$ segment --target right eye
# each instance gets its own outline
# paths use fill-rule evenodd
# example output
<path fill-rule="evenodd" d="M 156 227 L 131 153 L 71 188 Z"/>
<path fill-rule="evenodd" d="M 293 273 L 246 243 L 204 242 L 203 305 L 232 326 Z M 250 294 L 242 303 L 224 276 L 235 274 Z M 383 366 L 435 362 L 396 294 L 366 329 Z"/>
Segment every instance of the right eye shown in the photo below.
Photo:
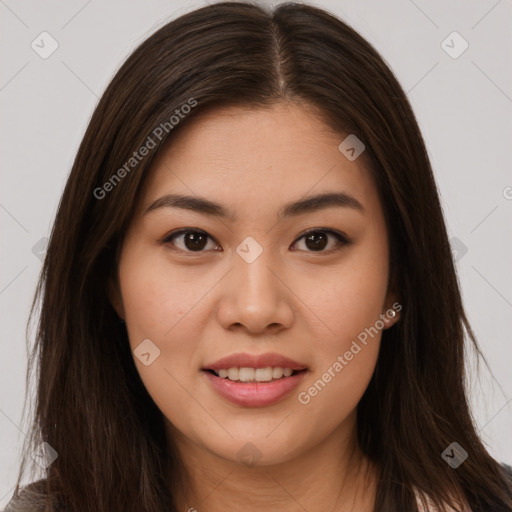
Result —
<path fill-rule="evenodd" d="M 214 241 L 207 233 L 201 230 L 185 228 L 170 233 L 163 238 L 162 243 L 167 244 L 171 243 L 173 245 L 178 247 L 178 249 L 184 252 L 205 252 L 204 250 L 208 240 Z"/>

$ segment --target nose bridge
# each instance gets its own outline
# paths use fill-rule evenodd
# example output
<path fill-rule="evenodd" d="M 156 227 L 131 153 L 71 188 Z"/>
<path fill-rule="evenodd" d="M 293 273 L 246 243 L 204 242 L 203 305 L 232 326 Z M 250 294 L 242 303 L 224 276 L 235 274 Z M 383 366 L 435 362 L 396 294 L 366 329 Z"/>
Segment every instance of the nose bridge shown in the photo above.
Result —
<path fill-rule="evenodd" d="M 226 328 L 233 324 L 241 324 L 252 331 L 264 330 L 268 325 L 280 324 L 284 325 L 289 323 L 291 319 L 291 309 L 286 294 L 286 289 L 274 274 L 275 261 L 271 250 L 257 243 L 253 239 L 242 242 L 234 255 L 232 271 L 228 275 L 228 284 L 223 293 L 220 319 Z"/>
<path fill-rule="evenodd" d="M 259 250 L 255 247 L 251 246 L 251 242 L 247 242 L 245 247 L 243 242 L 237 250 L 237 253 L 234 259 L 234 264 L 233 279 L 235 279 L 235 289 L 239 301 L 257 310 L 261 310 L 265 306 L 270 307 L 275 300 L 278 293 L 277 287 L 278 283 L 270 269 L 272 265 L 272 256 L 271 251 L 268 247 L 264 249 Z M 241 252 L 248 248 L 248 253 Z"/>

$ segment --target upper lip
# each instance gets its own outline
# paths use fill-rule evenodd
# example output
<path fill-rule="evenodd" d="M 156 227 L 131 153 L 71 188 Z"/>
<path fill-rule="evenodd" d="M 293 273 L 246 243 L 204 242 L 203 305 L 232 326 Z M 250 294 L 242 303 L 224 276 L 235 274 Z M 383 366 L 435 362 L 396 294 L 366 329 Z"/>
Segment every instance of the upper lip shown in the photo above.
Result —
<path fill-rule="evenodd" d="M 259 354 L 237 353 L 222 358 L 210 364 L 205 365 L 203 369 L 206 370 L 213 370 L 217 371 L 221 369 L 227 369 L 235 367 L 242 368 L 242 367 L 251 368 L 279 367 L 284 368 L 288 368 L 299 371 L 307 368 L 306 366 L 289 358 L 277 353 L 272 353 Z"/>

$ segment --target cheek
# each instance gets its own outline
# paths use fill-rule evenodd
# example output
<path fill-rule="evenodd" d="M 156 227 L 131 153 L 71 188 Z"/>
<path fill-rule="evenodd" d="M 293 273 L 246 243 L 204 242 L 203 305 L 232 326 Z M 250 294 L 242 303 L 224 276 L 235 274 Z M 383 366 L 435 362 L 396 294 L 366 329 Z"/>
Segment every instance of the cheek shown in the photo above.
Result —
<path fill-rule="evenodd" d="M 383 324 L 381 317 L 384 311 L 388 277 L 388 263 L 385 240 L 375 234 L 373 238 L 353 252 L 334 274 L 321 278 L 325 284 L 321 291 L 317 291 L 308 305 L 314 310 L 325 325 L 329 327 L 327 337 L 319 334 L 327 331 L 320 326 L 315 341 L 316 363 L 313 369 L 314 379 L 301 389 L 304 394 L 298 400 L 300 404 L 316 403 L 315 408 L 326 411 L 336 403 L 335 418 L 343 418 L 357 405 L 372 376 L 378 356 Z"/>
<path fill-rule="evenodd" d="M 308 382 L 297 391 L 296 401 L 298 412 L 297 417 L 302 417 L 301 428 L 306 438 L 317 440 L 324 438 L 342 425 L 355 420 L 356 409 L 371 379 L 378 355 L 379 342 L 378 336 L 366 348 L 359 343 L 349 345 L 346 351 L 332 354 L 323 368 L 318 370 Z M 347 359 L 347 352 L 351 354 L 351 360 Z"/>
<path fill-rule="evenodd" d="M 348 350 L 352 341 L 359 338 L 363 340 L 369 329 L 374 334 L 375 324 L 382 329 L 383 325 L 380 316 L 384 311 L 388 279 L 388 262 L 385 241 L 375 235 L 359 247 L 355 248 L 349 253 L 343 263 L 335 269 L 323 270 L 324 274 L 315 274 L 307 285 L 314 293 L 309 295 L 310 299 L 308 304 L 328 328 L 328 337 L 318 337 L 318 348 L 332 357 L 333 353 Z M 322 281 L 322 286 L 318 286 L 318 281 Z"/>
<path fill-rule="evenodd" d="M 119 265 L 119 276 L 129 342 L 136 367 L 148 392 L 161 409 L 171 400 L 179 410 L 181 401 L 186 395 L 179 384 L 189 379 L 197 347 L 194 330 L 199 328 L 194 322 L 194 307 L 205 290 L 200 293 L 204 286 L 194 291 L 193 280 L 183 278 L 183 272 L 165 263 L 165 259 L 146 250 L 144 255 L 135 247 L 131 251 L 127 250 Z M 146 362 L 140 355 L 150 352 L 150 356 L 145 356 Z"/>
<path fill-rule="evenodd" d="M 339 307 L 332 307 L 326 312 L 325 321 L 335 333 L 327 337 L 321 335 L 316 339 L 314 350 L 316 355 L 311 377 L 297 391 L 296 401 L 308 422 L 307 430 L 312 437 L 326 435 L 344 421 L 354 412 L 370 381 L 378 358 L 381 336 L 380 324 L 376 325 L 381 311 L 379 299 L 365 292 L 372 290 L 363 290 L 360 281 L 356 287 L 347 286 L 337 293 Z"/>
<path fill-rule="evenodd" d="M 193 281 L 183 278 L 183 272 L 165 263 L 164 258 L 138 255 L 138 251 L 128 252 L 128 256 L 120 262 L 119 275 L 124 308 L 132 345 L 140 338 L 150 338 L 172 340 L 171 333 L 180 320 L 184 318 L 188 312 L 198 300 L 197 293 L 194 292 Z"/>
<path fill-rule="evenodd" d="M 163 265 L 161 259 L 128 251 L 126 257 L 120 262 L 119 273 L 128 337 L 137 370 L 147 391 L 163 414 L 173 422 L 185 417 L 190 406 L 190 397 L 183 386 L 190 381 L 194 358 L 197 348 L 193 331 L 193 315 L 188 314 L 204 291 L 193 293 L 194 289 L 189 279 L 183 279 L 183 274 L 167 265 Z M 146 361 L 138 355 L 147 354 Z"/>

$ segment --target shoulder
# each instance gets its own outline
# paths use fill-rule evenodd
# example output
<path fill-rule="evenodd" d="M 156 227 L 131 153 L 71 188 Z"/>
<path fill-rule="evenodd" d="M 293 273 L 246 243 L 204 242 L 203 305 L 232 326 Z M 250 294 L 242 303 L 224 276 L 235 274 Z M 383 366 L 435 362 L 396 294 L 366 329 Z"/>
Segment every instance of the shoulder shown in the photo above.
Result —
<path fill-rule="evenodd" d="M 46 479 L 42 479 L 20 488 L 17 494 L 14 495 L 4 510 L 4 512 L 44 512 L 47 500 L 46 485 Z"/>
<path fill-rule="evenodd" d="M 417 505 L 419 512 L 425 512 L 429 511 L 432 512 L 436 512 L 439 510 L 434 507 L 427 495 L 428 508 L 424 509 L 421 504 L 418 493 L 416 492 Z M 511 490 L 512 488 L 512 466 L 501 462 L 501 466 L 507 476 L 510 480 Z M 472 511 L 467 502 L 465 502 L 461 511 L 459 512 L 478 512 L 476 511 Z M 455 509 L 448 507 L 448 510 L 455 512 L 457 512 Z M 494 512 L 494 509 L 489 509 L 484 512 Z M 495 510 L 497 512 L 501 512 L 499 511 Z"/>
<path fill-rule="evenodd" d="M 508 476 L 512 477 L 512 466 L 504 463 L 501 464 L 502 467 L 508 475 Z"/>

